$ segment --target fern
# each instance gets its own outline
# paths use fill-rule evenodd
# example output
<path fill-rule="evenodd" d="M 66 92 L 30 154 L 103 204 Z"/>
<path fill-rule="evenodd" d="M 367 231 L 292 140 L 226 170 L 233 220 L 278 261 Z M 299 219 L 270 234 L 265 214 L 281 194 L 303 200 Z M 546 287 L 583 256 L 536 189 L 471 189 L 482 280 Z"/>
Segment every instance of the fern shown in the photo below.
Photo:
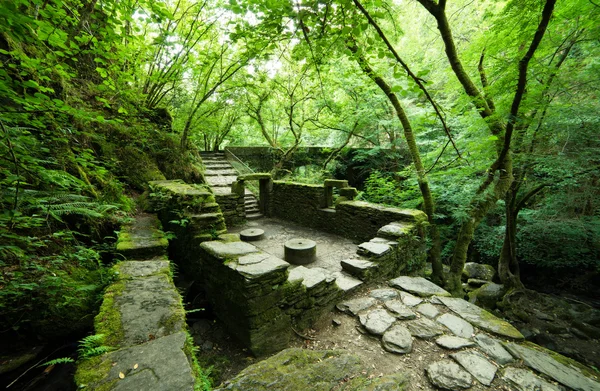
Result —
<path fill-rule="evenodd" d="M 75 360 L 69 357 L 60 357 L 62 358 L 57 358 L 46 362 L 40 365 L 41 366 L 49 366 L 59 364 L 73 363 L 76 361 Z"/>
<path fill-rule="evenodd" d="M 102 334 L 96 334 L 85 337 L 81 340 L 79 344 L 80 346 L 78 350 L 79 359 L 88 359 L 92 357 L 98 356 L 108 352 L 112 349 L 111 348 L 103 345 L 106 337 Z"/>

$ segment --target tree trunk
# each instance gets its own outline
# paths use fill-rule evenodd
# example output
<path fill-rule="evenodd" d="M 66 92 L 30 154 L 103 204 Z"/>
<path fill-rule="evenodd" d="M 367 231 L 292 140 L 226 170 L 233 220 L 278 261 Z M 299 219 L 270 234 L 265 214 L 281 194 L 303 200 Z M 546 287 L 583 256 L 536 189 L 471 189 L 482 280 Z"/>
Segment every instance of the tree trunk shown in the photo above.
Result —
<path fill-rule="evenodd" d="M 403 128 L 405 137 L 417 175 L 418 184 L 423 198 L 424 210 L 428 217 L 428 221 L 430 225 L 430 233 L 433 245 L 428 254 L 428 259 L 432 264 L 433 273 L 432 280 L 437 283 L 443 283 L 443 269 L 441 259 L 441 248 L 439 231 L 435 223 L 434 218 L 435 208 L 434 199 L 430 189 L 424 166 L 423 166 L 418 148 L 410 122 L 401 104 L 396 95 L 392 92 L 391 88 L 382 77 L 376 75 L 365 59 L 358 53 L 358 49 L 352 41 L 348 47 L 354 54 L 359 65 L 365 74 L 371 78 L 386 95 L 394 108 Z"/>

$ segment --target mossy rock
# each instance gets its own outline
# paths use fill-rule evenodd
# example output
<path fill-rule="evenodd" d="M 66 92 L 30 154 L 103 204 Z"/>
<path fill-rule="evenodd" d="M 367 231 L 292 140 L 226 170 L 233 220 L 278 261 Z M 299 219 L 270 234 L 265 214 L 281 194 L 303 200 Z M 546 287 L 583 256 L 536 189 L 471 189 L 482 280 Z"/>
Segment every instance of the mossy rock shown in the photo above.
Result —
<path fill-rule="evenodd" d="M 386 389 L 384 390 L 402 390 L 405 382 L 401 374 L 370 380 L 368 371 L 358 357 L 343 351 L 327 350 L 316 351 L 294 348 L 283 351 L 267 359 L 250 366 L 240 373 L 225 386 L 215 390 L 234 390 L 273 391 L 277 390 L 294 391 L 328 391 L 334 389 L 349 391 Z"/>

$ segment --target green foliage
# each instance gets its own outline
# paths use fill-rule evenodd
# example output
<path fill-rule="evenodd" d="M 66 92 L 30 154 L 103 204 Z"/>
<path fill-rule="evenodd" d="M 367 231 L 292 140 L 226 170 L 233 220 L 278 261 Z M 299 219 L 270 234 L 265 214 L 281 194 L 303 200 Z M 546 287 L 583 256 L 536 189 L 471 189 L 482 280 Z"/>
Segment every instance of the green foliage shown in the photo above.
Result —
<path fill-rule="evenodd" d="M 91 358 L 97 356 L 101 355 L 110 351 L 110 347 L 104 346 L 105 338 L 103 334 L 94 334 L 96 335 L 91 335 L 84 338 L 79 342 L 79 346 L 78 353 L 79 360 L 83 360 Z"/>

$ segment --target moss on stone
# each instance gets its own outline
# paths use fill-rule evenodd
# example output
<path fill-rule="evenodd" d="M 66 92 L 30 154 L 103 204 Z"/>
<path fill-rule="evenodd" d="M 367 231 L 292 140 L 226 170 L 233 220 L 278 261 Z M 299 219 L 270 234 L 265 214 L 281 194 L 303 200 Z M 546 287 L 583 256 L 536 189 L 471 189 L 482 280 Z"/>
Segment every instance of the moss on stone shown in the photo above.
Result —
<path fill-rule="evenodd" d="M 124 338 L 124 332 L 121 319 L 121 315 L 115 306 L 115 297 L 120 295 L 124 292 L 125 288 L 124 276 L 120 276 L 121 279 L 108 287 L 104 295 L 104 299 L 99 312 L 95 319 L 95 330 L 97 334 L 104 334 L 106 339 L 105 341 L 106 345 L 113 347 L 117 347 Z"/>
<path fill-rule="evenodd" d="M 562 355 L 554 351 L 550 350 L 531 342 L 527 341 L 521 344 L 526 347 L 548 355 L 558 362 L 568 367 L 574 367 L 579 371 L 585 376 L 592 379 L 599 380 L 599 374 L 592 369 L 584 365 L 577 361 Z"/>
<path fill-rule="evenodd" d="M 102 383 L 102 379 L 106 379 L 112 367 L 112 364 L 110 360 L 106 359 L 106 355 L 91 358 L 78 363 L 76 372 L 74 378 L 76 385 L 80 388 L 85 388 L 91 385 L 95 391 L 108 391 L 114 388 L 115 380 L 109 381 Z"/>

